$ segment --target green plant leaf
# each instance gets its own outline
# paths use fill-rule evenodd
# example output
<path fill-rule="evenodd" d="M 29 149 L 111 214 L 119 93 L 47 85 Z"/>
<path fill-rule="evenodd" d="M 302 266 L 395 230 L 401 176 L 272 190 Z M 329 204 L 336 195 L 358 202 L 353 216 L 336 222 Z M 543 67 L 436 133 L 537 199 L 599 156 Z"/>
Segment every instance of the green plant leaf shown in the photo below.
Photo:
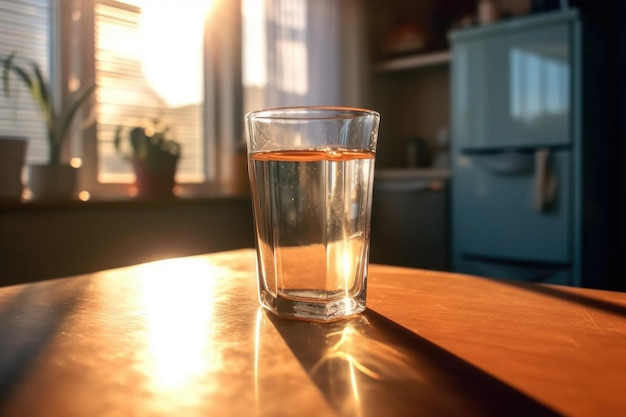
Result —
<path fill-rule="evenodd" d="M 50 100 L 50 95 L 49 88 L 38 65 L 36 63 L 32 63 L 32 68 L 35 78 L 32 83 L 32 93 L 35 100 L 39 106 L 44 118 L 44 120 L 49 132 L 54 132 L 55 126 L 53 103 Z"/>
<path fill-rule="evenodd" d="M 5 62 L 5 71 L 13 71 L 25 85 L 29 91 L 33 99 L 38 106 L 43 116 L 47 128 L 49 132 L 53 130 L 53 114 L 51 104 L 48 100 L 48 90 L 44 80 L 39 70 L 35 70 L 36 77 L 34 80 L 32 77 L 25 69 L 13 63 L 13 61 L 15 54 L 12 54 Z M 4 81 L 8 82 L 8 75 L 4 73 L 3 74 Z M 8 92 L 8 83 L 5 87 L 5 92 Z M 37 64 L 33 64 L 34 70 Z"/>
<path fill-rule="evenodd" d="M 39 67 L 36 63 L 32 64 L 33 71 L 36 77 L 37 82 L 39 91 L 39 96 L 42 103 L 46 103 L 46 107 L 50 108 L 50 93 L 47 86 L 42 73 Z"/>
<path fill-rule="evenodd" d="M 3 82 L 3 89 L 5 97 L 8 97 L 10 94 L 10 86 L 9 82 L 13 59 L 15 58 L 16 53 L 12 52 L 5 60 L 4 58 L 2 78 Z"/>
<path fill-rule="evenodd" d="M 47 128 L 50 160 L 51 163 L 58 163 L 61 148 L 66 138 L 66 136 L 78 110 L 95 90 L 95 85 L 91 86 L 80 93 L 76 93 L 76 99 L 63 114 L 59 114 L 55 111 L 52 99 L 52 91 L 49 83 L 47 83 L 39 66 L 35 63 L 31 64 L 33 75 L 20 66 L 15 64 L 14 59 L 17 53 L 13 52 L 5 59 L 1 59 L 3 66 L 2 80 L 4 92 L 6 96 L 10 96 L 10 73 L 13 72 L 26 86 L 40 110 Z"/>
<path fill-rule="evenodd" d="M 32 63 L 32 68 L 35 75 L 40 96 L 42 101 L 47 103 L 49 99 L 49 95 L 48 88 L 44 79 L 41 71 L 39 67 L 36 63 Z"/>
<path fill-rule="evenodd" d="M 129 136 L 134 155 L 140 158 L 145 158 L 146 148 L 149 138 L 147 137 L 143 128 L 135 127 L 131 131 Z"/>
<path fill-rule="evenodd" d="M 35 99 L 34 95 L 34 93 L 33 86 L 34 84 L 29 74 L 22 68 L 12 63 L 10 65 L 10 70 L 11 70 L 18 75 L 18 76 L 26 86 L 31 94 Z"/>
<path fill-rule="evenodd" d="M 68 111 L 65 115 L 62 120 L 61 130 L 58 137 L 57 136 L 57 141 L 63 141 L 67 133 L 78 110 L 94 91 L 96 87 L 94 84 L 80 94 L 77 99 L 73 102 Z"/>
<path fill-rule="evenodd" d="M 123 127 L 121 126 L 117 126 L 115 130 L 114 139 L 114 145 L 116 152 L 120 153 L 121 149 L 121 139 Z"/>

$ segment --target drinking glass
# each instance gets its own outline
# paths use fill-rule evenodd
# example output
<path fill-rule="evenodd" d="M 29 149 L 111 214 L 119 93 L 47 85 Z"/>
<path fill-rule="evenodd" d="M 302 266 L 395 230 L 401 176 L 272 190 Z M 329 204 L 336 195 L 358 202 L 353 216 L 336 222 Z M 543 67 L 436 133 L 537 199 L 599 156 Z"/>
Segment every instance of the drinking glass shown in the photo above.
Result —
<path fill-rule="evenodd" d="M 262 306 L 282 317 L 324 321 L 334 320 L 362 312 L 366 306 L 371 210 L 375 157 L 380 115 L 373 110 L 341 107 L 302 107 L 261 110 L 246 115 L 248 161 L 255 224 L 259 299 Z"/>

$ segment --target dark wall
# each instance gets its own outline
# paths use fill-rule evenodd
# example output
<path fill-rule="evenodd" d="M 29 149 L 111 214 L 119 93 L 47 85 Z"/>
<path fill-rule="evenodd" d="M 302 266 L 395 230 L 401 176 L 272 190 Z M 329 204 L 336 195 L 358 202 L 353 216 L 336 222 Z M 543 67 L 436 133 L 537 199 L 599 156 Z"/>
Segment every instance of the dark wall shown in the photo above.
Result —
<path fill-rule="evenodd" d="M 569 4 L 579 8 L 587 23 L 589 38 L 582 42 L 591 41 L 591 47 L 585 44 L 584 53 L 593 57 L 588 66 L 584 68 L 585 96 L 593 98 L 583 104 L 584 112 L 594 112 L 593 123 L 589 124 L 588 137 L 593 138 L 584 145 L 583 153 L 587 166 L 584 176 L 585 195 L 592 196 L 584 205 L 585 218 L 592 220 L 584 223 L 583 244 L 586 253 L 594 253 L 591 257 L 594 261 L 583 265 L 583 285 L 599 288 L 626 291 L 626 62 L 626 2 L 622 0 L 569 0 Z M 600 103 L 595 108 L 589 103 Z"/>
<path fill-rule="evenodd" d="M 614 287 L 621 290 L 626 291 L 626 20 L 626 3 L 622 0 L 613 0 L 614 9 L 611 14 L 615 38 L 614 37 L 615 48 L 617 52 L 615 56 L 615 70 L 613 74 L 616 83 L 615 118 L 615 140 L 617 144 L 616 157 L 616 173 L 618 180 L 616 188 L 618 194 L 617 205 L 617 215 L 619 220 L 617 224 L 618 236 L 615 246 L 615 256 L 618 261 Z"/>
<path fill-rule="evenodd" d="M 61 204 L 28 203 L 0 208 L 0 285 L 5 285 L 79 274 L 173 257 L 185 256 L 254 246 L 253 224 L 250 199 L 243 197 L 196 200 L 177 200 L 166 202 L 76 202 Z"/>
<path fill-rule="evenodd" d="M 610 86 L 606 99 L 608 103 L 607 119 L 609 128 L 608 135 L 610 139 L 608 164 L 610 172 L 608 184 L 611 190 L 609 205 L 610 209 L 607 215 L 610 221 L 609 242 L 609 260 L 610 269 L 606 285 L 607 289 L 626 291 L 626 79 L 626 2 L 622 0 L 607 0 L 605 1 L 581 1 L 581 6 L 595 11 L 605 26 L 607 47 L 609 51 L 606 72 L 597 74 L 596 77 L 606 77 Z"/>

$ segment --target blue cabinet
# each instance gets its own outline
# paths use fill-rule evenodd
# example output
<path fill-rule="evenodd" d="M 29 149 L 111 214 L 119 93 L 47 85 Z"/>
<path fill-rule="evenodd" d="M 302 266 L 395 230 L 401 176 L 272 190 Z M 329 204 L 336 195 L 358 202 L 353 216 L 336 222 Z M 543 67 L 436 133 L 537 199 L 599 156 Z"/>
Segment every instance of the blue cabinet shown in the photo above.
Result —
<path fill-rule="evenodd" d="M 460 249 L 460 255 L 506 259 L 566 265 L 570 258 L 572 208 L 570 204 L 571 198 L 570 177 L 571 173 L 570 152 L 565 149 L 549 153 L 551 174 L 555 183 L 549 205 L 541 206 L 536 195 L 535 166 L 535 153 L 505 153 L 489 155 L 473 154 L 457 156 L 454 176 L 454 211 L 453 218 L 456 247 Z M 494 166 L 490 158 L 501 164 Z M 527 168 L 515 164 L 529 164 Z M 516 170 L 511 173 L 509 168 Z"/>
<path fill-rule="evenodd" d="M 512 29 L 497 35 L 479 32 L 456 36 L 453 49 L 453 90 L 454 94 L 453 117 L 455 125 L 455 138 L 462 148 L 553 145 L 569 143 L 571 134 L 570 125 L 573 66 L 570 41 L 575 29 L 571 22 L 566 21 L 519 30 Z"/>
<path fill-rule="evenodd" d="M 451 32 L 452 55 L 452 127 L 451 258 L 453 271 L 503 278 L 574 285 L 582 285 L 582 269 L 593 270 L 594 261 L 589 253 L 602 254 L 602 244 L 588 251 L 591 242 L 601 242 L 602 216 L 585 217 L 592 209 L 601 213 L 604 202 L 585 190 L 593 188 L 601 170 L 589 167 L 601 167 L 597 160 L 601 155 L 594 143 L 602 141 L 602 130 L 593 130 L 593 119 L 602 112 L 601 103 L 592 101 L 591 97 L 598 80 L 585 84 L 585 62 L 593 40 L 585 37 L 584 22 L 577 10 L 570 9 L 504 21 L 490 26 Z"/>

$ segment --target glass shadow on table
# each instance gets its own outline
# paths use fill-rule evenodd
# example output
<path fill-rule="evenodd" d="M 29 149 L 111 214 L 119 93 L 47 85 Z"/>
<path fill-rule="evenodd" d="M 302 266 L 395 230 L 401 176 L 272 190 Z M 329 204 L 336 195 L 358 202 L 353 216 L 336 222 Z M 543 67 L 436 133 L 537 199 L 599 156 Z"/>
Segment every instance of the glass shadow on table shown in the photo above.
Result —
<path fill-rule="evenodd" d="M 369 309 L 362 315 L 334 323 L 319 323 L 282 319 L 270 313 L 265 313 L 298 360 L 325 397 L 332 408 L 340 415 L 369 416 L 541 416 L 555 416 L 559 414 L 425 339 Z"/>

